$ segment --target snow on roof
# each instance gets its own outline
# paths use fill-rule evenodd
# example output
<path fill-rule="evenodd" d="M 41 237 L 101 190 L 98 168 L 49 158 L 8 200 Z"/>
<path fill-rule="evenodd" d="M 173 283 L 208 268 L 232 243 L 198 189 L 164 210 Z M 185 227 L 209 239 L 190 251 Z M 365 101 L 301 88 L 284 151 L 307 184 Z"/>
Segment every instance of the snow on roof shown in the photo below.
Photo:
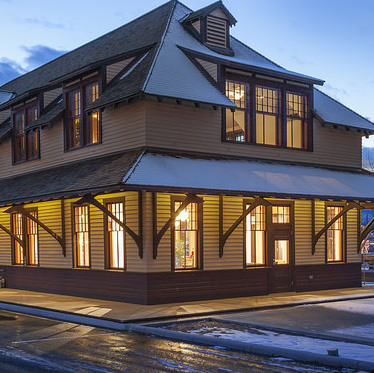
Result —
<path fill-rule="evenodd" d="M 329 123 L 352 127 L 374 131 L 374 124 L 367 119 L 356 113 L 352 110 L 319 90 L 314 89 L 314 111 L 324 122 Z"/>
<path fill-rule="evenodd" d="M 366 200 L 374 199 L 374 175 L 332 170 L 315 167 L 282 164 L 257 161 L 197 158 L 147 153 L 140 160 L 138 164 L 122 181 L 127 185 L 170 188 L 195 189 L 201 192 L 205 190 L 227 193 L 238 193 L 258 195 L 321 197 L 330 198 Z"/>

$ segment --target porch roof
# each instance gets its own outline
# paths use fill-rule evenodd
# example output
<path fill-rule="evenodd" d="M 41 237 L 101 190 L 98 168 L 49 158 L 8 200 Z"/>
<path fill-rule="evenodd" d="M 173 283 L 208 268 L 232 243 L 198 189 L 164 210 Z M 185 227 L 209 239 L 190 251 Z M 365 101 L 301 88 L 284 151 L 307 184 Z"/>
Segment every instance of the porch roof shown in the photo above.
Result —
<path fill-rule="evenodd" d="M 141 186 L 145 189 L 163 190 L 167 191 L 180 190 L 211 193 L 245 195 L 256 195 L 268 197 L 315 198 L 364 201 L 374 199 L 374 175 L 360 170 L 355 171 L 335 170 L 325 168 L 240 159 L 227 159 L 216 157 L 193 157 L 151 153 L 146 153 L 132 169 L 128 172 L 123 181 L 127 186 Z"/>

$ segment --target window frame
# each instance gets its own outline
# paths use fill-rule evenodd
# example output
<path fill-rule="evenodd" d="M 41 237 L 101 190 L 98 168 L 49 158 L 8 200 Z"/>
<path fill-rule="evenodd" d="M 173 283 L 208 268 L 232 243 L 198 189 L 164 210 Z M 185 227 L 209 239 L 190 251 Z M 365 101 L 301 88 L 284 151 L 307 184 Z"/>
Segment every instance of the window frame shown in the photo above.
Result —
<path fill-rule="evenodd" d="M 245 141 L 226 140 L 226 110 L 231 110 L 228 108 L 222 108 L 222 122 L 221 141 L 224 143 L 250 145 L 275 149 L 276 148 L 299 151 L 313 151 L 313 120 L 311 110 L 313 103 L 313 91 L 312 87 L 306 87 L 289 84 L 283 81 L 278 82 L 278 78 L 273 80 L 263 79 L 254 76 L 245 76 L 238 73 L 223 71 L 220 85 L 223 92 L 226 96 L 226 81 L 248 84 L 249 88 L 248 92 L 249 100 L 249 104 L 246 110 L 246 128 L 247 132 Z M 279 121 L 278 145 L 262 144 L 256 142 L 256 89 L 257 87 L 279 91 L 279 111 L 278 115 Z M 304 147 L 300 148 L 287 146 L 287 115 L 286 100 L 287 94 L 294 94 L 306 96 L 307 106 L 307 117 L 305 121 L 307 127 L 305 131 L 306 138 L 303 139 Z"/>
<path fill-rule="evenodd" d="M 126 244 L 126 233 L 123 228 L 123 232 L 124 240 L 123 245 L 124 267 L 119 268 L 111 267 L 110 262 L 111 257 L 110 254 L 110 249 L 109 245 L 110 243 L 109 236 L 108 221 L 109 217 L 105 214 L 103 214 L 104 226 L 104 236 L 105 258 L 105 269 L 113 271 L 126 271 L 127 267 L 127 258 L 126 253 L 127 255 Z M 103 202 L 104 206 L 108 209 L 108 204 L 117 203 L 123 203 L 123 222 L 125 222 L 126 216 L 126 210 L 125 197 L 118 197 L 114 198 L 104 199 Z"/>
<path fill-rule="evenodd" d="M 17 107 L 13 107 L 11 111 L 12 129 L 12 164 L 15 165 L 24 163 L 30 161 L 40 159 L 40 128 L 30 128 L 30 125 L 34 122 L 29 122 L 29 116 L 28 114 L 30 109 L 36 108 L 37 113 L 37 117 L 35 121 L 40 117 L 40 104 L 38 99 L 36 99 L 23 105 Z M 28 141 L 27 141 L 29 133 L 36 133 L 36 155 L 33 157 L 28 157 Z M 23 133 L 20 135 L 16 135 L 15 127 L 16 119 L 15 119 L 18 114 L 24 114 L 24 124 Z M 23 156 L 17 159 L 16 152 L 16 138 L 23 138 L 24 144 Z"/>
<path fill-rule="evenodd" d="M 197 227 L 197 246 L 196 267 L 192 268 L 176 268 L 175 265 L 175 224 L 172 224 L 170 228 L 171 232 L 171 271 L 194 271 L 203 269 L 203 209 L 201 204 L 196 203 L 197 209 L 197 220 L 198 218 Z M 171 204 L 170 209 L 171 215 L 175 210 L 175 203 L 178 202 L 182 203 L 185 198 L 183 197 L 171 196 L 170 202 Z"/>
<path fill-rule="evenodd" d="M 95 76 L 81 79 L 77 82 L 69 84 L 65 84 L 63 90 L 64 105 L 65 109 L 64 122 L 64 151 L 67 152 L 102 144 L 102 114 L 99 109 L 88 112 L 86 110 L 86 96 L 87 98 L 86 88 L 91 85 L 97 83 L 98 85 L 98 99 L 102 93 L 102 80 L 99 74 Z M 71 130 L 70 121 L 72 117 L 69 116 L 70 96 L 75 91 L 80 92 L 80 103 L 81 111 L 79 116 L 80 120 L 80 146 L 70 146 L 72 134 L 68 132 Z M 87 123 L 93 112 L 99 112 L 98 129 L 98 141 L 94 143 L 88 143 L 86 142 L 88 134 L 86 129 L 88 128 Z"/>
<path fill-rule="evenodd" d="M 40 255 L 39 232 L 39 227 L 37 223 L 33 222 L 36 226 L 37 234 L 36 233 L 37 251 L 37 264 L 30 263 L 30 255 L 29 238 L 28 240 L 29 235 L 27 232 L 27 224 L 30 219 L 21 213 L 17 212 L 10 213 L 10 220 L 11 232 L 17 235 L 17 234 L 14 230 L 15 228 L 13 220 L 14 215 L 20 214 L 22 216 L 21 221 L 22 226 L 21 227 L 22 237 L 26 247 L 23 248 L 24 251 L 23 256 L 23 263 L 15 263 L 15 253 L 16 243 L 15 239 L 11 236 L 11 251 L 12 265 L 15 266 L 40 267 Z M 30 208 L 24 209 L 30 213 L 36 213 L 36 218 L 38 218 L 38 208 L 34 207 L 35 208 Z"/>
<path fill-rule="evenodd" d="M 346 263 L 347 259 L 347 213 L 346 213 L 339 219 L 343 219 L 342 227 L 343 226 L 342 232 L 342 236 L 341 253 L 342 259 L 340 260 L 328 260 L 328 232 L 333 227 L 331 227 L 326 231 L 325 236 L 325 263 L 328 264 L 333 264 Z M 325 213 L 324 217 L 325 221 L 325 226 L 328 222 L 327 217 L 327 211 L 328 207 L 339 207 L 343 209 L 344 209 L 345 204 L 344 203 L 334 202 L 328 202 L 330 203 L 325 203 Z M 337 222 L 333 223 L 336 224 Z"/>
<path fill-rule="evenodd" d="M 268 225 L 269 221 L 268 216 L 269 214 L 268 207 L 263 205 L 258 205 L 264 207 L 265 218 L 264 223 L 265 227 L 264 232 L 264 249 L 263 247 L 264 263 L 262 264 L 257 264 L 247 263 L 247 234 L 246 236 L 247 230 L 247 220 L 248 214 L 243 222 L 244 224 L 243 238 L 244 242 L 243 253 L 243 268 L 253 268 L 266 267 L 268 264 L 268 234 L 269 230 Z M 243 212 L 246 212 L 247 206 L 253 204 L 253 201 L 244 199 L 243 202 Z"/>
<path fill-rule="evenodd" d="M 90 204 L 86 203 L 81 205 L 77 205 L 73 203 L 71 203 L 71 225 L 72 247 L 72 251 L 73 268 L 76 269 L 91 269 L 92 262 L 91 261 L 91 235 L 90 212 Z M 78 266 L 78 254 L 76 244 L 75 220 L 75 208 L 80 207 L 84 207 L 82 206 L 86 206 L 88 210 L 87 218 L 88 230 L 88 255 L 89 265 L 87 266 Z"/>

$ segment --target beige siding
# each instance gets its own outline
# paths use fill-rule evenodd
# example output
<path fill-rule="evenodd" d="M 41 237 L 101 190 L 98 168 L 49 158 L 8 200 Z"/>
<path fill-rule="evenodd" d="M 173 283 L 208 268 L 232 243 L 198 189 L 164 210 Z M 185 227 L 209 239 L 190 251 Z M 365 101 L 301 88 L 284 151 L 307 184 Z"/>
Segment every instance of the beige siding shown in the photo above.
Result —
<path fill-rule="evenodd" d="M 147 145 L 157 147 L 171 148 L 181 150 L 223 154 L 260 158 L 281 160 L 350 167 L 361 167 L 361 134 L 352 131 L 324 128 L 316 121 L 314 121 L 314 148 L 313 152 L 296 150 L 273 148 L 253 145 L 225 143 L 221 141 L 221 110 L 214 111 L 213 108 L 205 106 L 200 108 L 148 101 L 146 117 L 147 139 Z"/>
<path fill-rule="evenodd" d="M 238 269 L 243 268 L 244 240 L 243 224 L 240 224 L 228 239 L 224 247 L 222 258 L 219 258 L 219 197 L 214 197 L 204 196 L 204 201 L 203 208 L 204 214 L 203 218 L 204 224 L 204 237 L 207 237 L 204 241 L 204 269 L 208 270 L 229 269 Z M 243 199 L 239 197 L 223 197 L 223 211 L 224 215 L 223 226 L 224 233 L 228 230 L 243 212 Z"/>
<path fill-rule="evenodd" d="M 206 61 L 199 59 L 196 60 L 201 64 L 201 65 L 209 74 L 216 82 L 218 78 L 217 64 Z"/>
<path fill-rule="evenodd" d="M 11 253 L 11 239 L 9 235 L 7 233 L 0 229 L 0 264 L 5 265 L 10 265 L 12 264 Z M 10 217 L 8 213 L 4 213 L 4 211 L 8 208 L 3 208 L 1 209 L 0 210 L 0 224 L 1 224 L 7 228 L 10 229 Z"/>
<path fill-rule="evenodd" d="M 10 114 L 10 110 L 9 109 L 7 110 L 0 111 L 0 124 L 4 122 L 8 117 L 9 119 Z"/>
<path fill-rule="evenodd" d="M 48 105 L 60 95 L 62 94 L 62 87 L 48 91 L 44 92 L 43 95 L 44 103 L 44 107 L 48 106 Z"/>
<path fill-rule="evenodd" d="M 202 21 L 198 20 L 194 22 L 193 21 L 192 25 L 196 30 L 199 34 L 201 31 L 201 22 Z"/>
<path fill-rule="evenodd" d="M 103 114 L 102 134 L 103 136 L 101 144 L 67 152 L 64 152 L 63 131 L 63 125 L 61 120 L 52 127 L 41 130 L 40 140 L 41 148 L 40 150 L 41 158 L 37 160 L 31 161 L 16 165 L 12 165 L 11 150 L 11 141 L 9 140 L 3 143 L 0 147 L 0 178 L 2 178 L 50 167 L 65 163 L 107 154 L 143 146 L 145 145 L 145 127 L 144 102 L 139 102 L 132 105 L 124 105 L 117 108 L 106 108 Z"/>
<path fill-rule="evenodd" d="M 361 262 L 361 254 L 357 253 L 358 239 L 358 219 L 359 215 L 358 210 L 354 209 L 347 212 L 347 262 L 351 263 L 354 262 Z"/>
<path fill-rule="evenodd" d="M 312 255 L 312 201 L 296 200 L 294 205 L 295 225 L 294 231 L 295 231 L 295 265 L 320 264 L 325 264 L 325 234 L 321 237 L 316 246 L 315 254 Z M 325 211 L 324 202 L 318 201 L 315 204 L 315 234 L 324 227 Z"/>
<path fill-rule="evenodd" d="M 134 57 L 132 57 L 107 66 L 106 71 L 106 75 L 107 83 L 108 83 L 115 77 L 132 61 L 133 61 Z"/>

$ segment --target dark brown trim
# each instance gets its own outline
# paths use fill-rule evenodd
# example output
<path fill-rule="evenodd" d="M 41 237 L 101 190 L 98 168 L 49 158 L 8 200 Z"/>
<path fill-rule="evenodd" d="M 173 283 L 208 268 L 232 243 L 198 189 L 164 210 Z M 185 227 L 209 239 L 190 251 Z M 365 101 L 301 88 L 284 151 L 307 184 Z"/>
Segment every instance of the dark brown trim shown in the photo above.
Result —
<path fill-rule="evenodd" d="M 105 264 L 105 268 L 110 270 L 114 270 L 123 271 L 127 269 L 127 258 L 126 241 L 125 231 L 122 226 L 123 231 L 123 236 L 124 240 L 123 244 L 124 260 L 124 267 L 116 268 L 110 267 L 110 255 L 109 238 L 108 223 L 109 215 L 103 214 L 104 238 L 104 246 Z M 123 221 L 126 225 L 126 199 L 124 195 L 123 197 L 119 197 L 106 199 L 103 199 L 103 204 L 108 210 L 108 204 L 115 203 L 123 203 Z"/>

